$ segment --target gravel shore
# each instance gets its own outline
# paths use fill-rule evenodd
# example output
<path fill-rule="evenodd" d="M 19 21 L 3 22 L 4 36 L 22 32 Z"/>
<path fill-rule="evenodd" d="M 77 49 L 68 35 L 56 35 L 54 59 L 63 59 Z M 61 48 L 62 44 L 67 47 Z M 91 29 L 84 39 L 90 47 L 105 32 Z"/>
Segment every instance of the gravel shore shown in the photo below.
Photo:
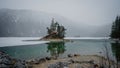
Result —
<path fill-rule="evenodd" d="M 45 61 L 41 63 L 35 64 L 30 64 L 34 67 L 32 68 L 108 68 L 109 66 L 108 62 L 109 62 L 108 60 L 103 57 L 95 55 L 85 55 L 79 56 L 81 55 L 77 55 L 75 56 L 71 56 L 64 58 L 53 59 Z M 116 68 L 116 64 L 112 61 L 110 61 L 110 63 L 111 68 Z"/>
<path fill-rule="evenodd" d="M 73 54 L 75 55 L 69 54 L 67 57 L 63 58 L 47 57 L 42 58 L 38 58 L 27 60 L 22 60 L 13 58 L 7 54 L 3 52 L 0 52 L 0 68 L 109 68 L 110 65 L 110 68 L 117 68 L 117 65 L 114 61 L 110 60 L 107 59 L 101 56 L 95 55 L 85 55 Z"/>

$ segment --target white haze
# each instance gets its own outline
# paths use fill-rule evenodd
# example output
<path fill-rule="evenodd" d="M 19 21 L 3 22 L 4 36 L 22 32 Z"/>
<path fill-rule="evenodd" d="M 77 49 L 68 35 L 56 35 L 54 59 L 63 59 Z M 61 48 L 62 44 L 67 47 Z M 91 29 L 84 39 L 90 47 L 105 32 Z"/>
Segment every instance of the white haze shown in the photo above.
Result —
<path fill-rule="evenodd" d="M 107 24 L 111 24 L 114 20 L 116 16 L 120 14 L 120 0 L 0 0 L 0 8 L 4 8 L 17 9 L 27 9 L 41 11 L 51 13 L 57 14 L 65 17 L 71 20 L 76 21 L 75 25 L 80 25 L 82 23 L 89 25 L 95 25 L 99 26 Z"/>

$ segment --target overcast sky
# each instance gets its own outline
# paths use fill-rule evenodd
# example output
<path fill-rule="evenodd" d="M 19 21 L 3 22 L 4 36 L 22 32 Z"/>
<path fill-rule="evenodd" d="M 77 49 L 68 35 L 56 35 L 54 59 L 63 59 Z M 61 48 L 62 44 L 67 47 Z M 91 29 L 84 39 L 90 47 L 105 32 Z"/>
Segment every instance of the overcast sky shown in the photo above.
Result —
<path fill-rule="evenodd" d="M 39 11 L 43 11 L 51 13 L 54 13 L 65 17 L 74 21 L 76 21 L 80 23 L 85 23 L 93 25 L 98 25 L 112 23 L 110 22 L 114 21 L 115 17 L 118 15 L 120 15 L 120 0 L 0 0 L 0 8 L 4 8 L 19 9 L 30 9 Z"/>

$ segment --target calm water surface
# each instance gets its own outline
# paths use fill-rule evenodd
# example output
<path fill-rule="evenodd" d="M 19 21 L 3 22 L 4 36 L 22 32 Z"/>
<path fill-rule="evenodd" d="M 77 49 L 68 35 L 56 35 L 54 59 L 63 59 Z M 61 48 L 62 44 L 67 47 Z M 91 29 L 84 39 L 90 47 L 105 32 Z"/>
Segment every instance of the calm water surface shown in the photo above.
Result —
<path fill-rule="evenodd" d="M 39 39 L 37 38 L 29 38 L 23 37 L 25 38 L 21 37 L 23 38 L 11 37 L 13 38 L 0 38 L 0 51 L 3 51 L 15 58 L 24 59 L 40 58 L 48 56 L 56 56 L 60 58 L 65 57 L 69 54 L 73 54 L 88 55 L 99 55 L 106 56 L 106 51 L 110 52 L 109 53 L 110 58 L 114 60 L 115 60 L 115 56 L 118 54 L 119 56 L 119 51 L 117 54 L 116 52 L 120 49 L 115 49 L 116 47 L 112 45 L 116 45 L 115 44 L 111 44 L 110 41 L 111 40 L 105 39 L 100 39 L 102 38 L 98 39 L 99 38 L 95 39 L 91 38 L 93 39 L 88 38 L 90 39 L 82 39 L 84 38 L 80 39 L 80 38 L 75 39 L 71 38 L 73 39 L 72 42 L 57 42 L 51 43 L 47 41 L 24 41 L 22 40 L 35 39 Z M 107 47 L 107 50 L 104 48 Z"/>

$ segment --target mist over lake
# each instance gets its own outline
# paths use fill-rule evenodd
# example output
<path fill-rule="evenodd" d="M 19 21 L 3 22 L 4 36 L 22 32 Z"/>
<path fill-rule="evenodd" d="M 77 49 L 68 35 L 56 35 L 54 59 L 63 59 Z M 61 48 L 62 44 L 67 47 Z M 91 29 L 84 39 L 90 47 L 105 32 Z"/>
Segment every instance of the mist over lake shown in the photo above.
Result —
<path fill-rule="evenodd" d="M 120 4 L 120 0 L 0 0 L 0 68 L 119 68 L 120 66 Z"/>
<path fill-rule="evenodd" d="M 47 33 L 46 31 L 46 27 L 50 25 L 51 23 L 51 19 L 54 18 L 56 19 L 54 20 L 61 24 L 59 25 L 63 25 L 67 28 L 66 35 L 67 36 L 73 36 L 90 37 L 109 37 L 109 36 L 111 29 L 110 30 L 111 26 L 111 23 L 107 24 L 99 25 L 101 26 L 95 25 L 84 24 L 83 22 L 79 22 L 73 21 L 72 20 L 67 18 L 60 15 L 49 13 L 38 11 L 29 10 L 25 10 L 9 9 L 0 9 L 0 37 L 38 37 L 43 36 Z M 80 23 L 78 24 L 73 24 L 75 23 Z"/>

